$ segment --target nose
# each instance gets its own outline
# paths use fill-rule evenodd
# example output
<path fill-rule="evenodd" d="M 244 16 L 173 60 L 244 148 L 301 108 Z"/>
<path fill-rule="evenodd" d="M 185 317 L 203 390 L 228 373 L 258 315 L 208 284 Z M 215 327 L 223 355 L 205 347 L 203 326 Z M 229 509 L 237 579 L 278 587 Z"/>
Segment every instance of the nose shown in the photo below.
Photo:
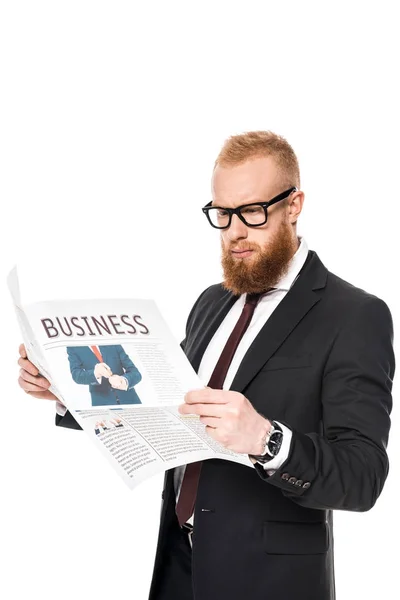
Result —
<path fill-rule="evenodd" d="M 241 239 L 247 238 L 248 233 L 248 229 L 246 225 L 242 222 L 236 214 L 233 214 L 230 226 L 227 231 L 227 235 L 230 240 L 233 241 Z"/>

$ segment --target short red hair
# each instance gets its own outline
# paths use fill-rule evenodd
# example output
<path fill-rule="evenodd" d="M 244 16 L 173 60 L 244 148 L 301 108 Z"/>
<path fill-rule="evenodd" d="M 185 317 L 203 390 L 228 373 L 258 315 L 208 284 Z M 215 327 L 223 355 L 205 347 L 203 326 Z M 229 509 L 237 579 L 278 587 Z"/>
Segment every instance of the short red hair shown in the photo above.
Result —
<path fill-rule="evenodd" d="M 298 161 L 295 152 L 285 138 L 270 131 L 251 131 L 229 137 L 225 142 L 214 164 L 214 168 L 219 165 L 223 167 L 227 167 L 242 163 L 253 158 L 265 156 L 271 156 L 282 171 L 284 182 L 287 187 L 294 186 L 300 189 L 300 173 Z"/>

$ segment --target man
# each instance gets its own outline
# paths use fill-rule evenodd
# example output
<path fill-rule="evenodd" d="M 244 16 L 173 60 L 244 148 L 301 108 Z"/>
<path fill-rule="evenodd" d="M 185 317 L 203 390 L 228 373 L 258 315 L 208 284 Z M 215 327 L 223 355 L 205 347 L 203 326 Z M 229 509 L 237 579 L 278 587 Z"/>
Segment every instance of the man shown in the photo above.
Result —
<path fill-rule="evenodd" d="M 212 181 L 213 201 L 203 209 L 211 225 L 220 230 L 224 284 L 213 285 L 202 293 L 189 314 L 183 349 L 207 388 L 188 392 L 180 412 L 199 414 L 210 436 L 232 450 L 249 455 L 249 467 L 222 460 L 210 460 L 166 473 L 159 537 L 150 600 L 275 600 L 331 600 L 335 597 L 333 558 L 332 509 L 367 511 L 375 504 L 388 474 L 387 446 L 394 365 L 391 315 L 384 301 L 348 283 L 328 271 L 315 252 L 308 250 L 305 240 L 298 237 L 296 227 L 304 202 L 296 156 L 286 140 L 270 132 L 252 132 L 227 139 L 216 161 Z M 25 391 L 39 397 L 50 397 L 46 384 L 23 357 L 19 362 L 22 367 L 20 383 Z M 77 427 L 69 413 L 56 419 L 59 425 Z"/>
<path fill-rule="evenodd" d="M 88 385 L 93 406 L 100 406 L 120 404 L 141 404 L 140 398 L 133 387 L 142 380 L 141 374 L 121 345 L 96 345 L 92 346 L 71 346 L 66 348 L 72 377 L 77 384 Z"/>

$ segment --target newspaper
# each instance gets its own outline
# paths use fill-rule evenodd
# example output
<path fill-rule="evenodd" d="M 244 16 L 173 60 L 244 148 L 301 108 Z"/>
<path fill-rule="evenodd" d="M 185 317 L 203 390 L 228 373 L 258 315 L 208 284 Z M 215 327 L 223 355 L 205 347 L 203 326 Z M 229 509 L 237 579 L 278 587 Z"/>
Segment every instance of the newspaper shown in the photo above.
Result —
<path fill-rule="evenodd" d="M 204 387 L 179 345 L 168 328 L 154 301 L 150 299 L 76 300 L 43 302 L 22 306 L 16 267 L 9 274 L 8 283 L 29 359 L 51 383 L 50 389 L 99 448 L 131 489 L 147 478 L 171 468 L 197 461 L 215 458 L 229 460 L 248 466 L 252 466 L 248 456 L 230 451 L 212 439 L 205 431 L 205 427 L 196 415 L 180 415 L 177 407 L 184 402 L 184 396 L 187 391 Z"/>

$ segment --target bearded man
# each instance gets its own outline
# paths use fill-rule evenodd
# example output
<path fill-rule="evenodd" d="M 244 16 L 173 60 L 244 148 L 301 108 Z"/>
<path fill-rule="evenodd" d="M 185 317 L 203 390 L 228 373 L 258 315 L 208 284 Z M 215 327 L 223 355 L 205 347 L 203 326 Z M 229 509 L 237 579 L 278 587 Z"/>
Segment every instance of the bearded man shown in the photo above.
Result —
<path fill-rule="evenodd" d="M 206 387 L 188 392 L 180 409 L 182 414 L 198 414 L 210 436 L 231 450 L 248 455 L 249 467 L 216 458 L 166 472 L 158 547 L 150 596 L 151 600 L 332 600 L 335 596 L 334 580 L 332 510 L 368 511 L 381 493 L 388 471 L 387 444 L 390 425 L 391 393 L 394 370 L 392 319 L 388 307 L 381 299 L 356 287 L 328 271 L 314 251 L 308 249 L 305 239 L 297 236 L 297 223 L 304 201 L 296 155 L 286 140 L 276 134 L 260 131 L 233 136 L 226 141 L 216 161 L 212 179 L 212 201 L 202 209 L 211 225 L 221 233 L 223 283 L 211 286 L 200 295 L 189 315 L 183 349 Z M 38 375 L 21 348 L 21 387 L 31 395 L 50 398 L 46 381 Z M 78 427 L 68 412 L 57 416 L 58 426 Z"/>

